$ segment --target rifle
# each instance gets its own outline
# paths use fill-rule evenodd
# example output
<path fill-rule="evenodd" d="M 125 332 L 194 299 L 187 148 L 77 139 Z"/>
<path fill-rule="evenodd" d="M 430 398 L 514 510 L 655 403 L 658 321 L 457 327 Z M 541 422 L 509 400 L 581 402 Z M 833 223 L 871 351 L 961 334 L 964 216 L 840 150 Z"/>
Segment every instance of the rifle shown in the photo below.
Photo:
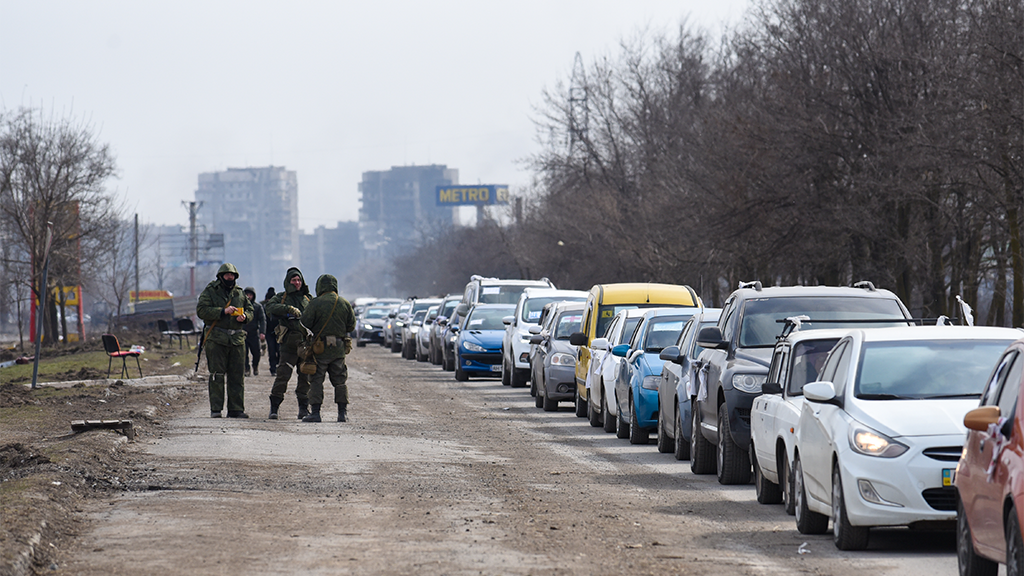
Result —
<path fill-rule="evenodd" d="M 211 326 L 207 327 L 204 326 L 199 342 L 197 346 L 197 358 L 196 363 L 193 374 L 198 374 L 198 370 L 201 360 L 202 350 L 203 352 L 206 337 L 210 330 L 214 328 L 219 320 L 216 320 Z"/>

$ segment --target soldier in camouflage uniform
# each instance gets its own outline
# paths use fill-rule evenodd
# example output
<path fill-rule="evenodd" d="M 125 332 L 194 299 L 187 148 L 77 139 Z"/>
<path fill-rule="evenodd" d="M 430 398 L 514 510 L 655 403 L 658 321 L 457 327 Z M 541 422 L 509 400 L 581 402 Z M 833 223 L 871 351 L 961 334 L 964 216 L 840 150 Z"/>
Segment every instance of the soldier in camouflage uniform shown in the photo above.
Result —
<path fill-rule="evenodd" d="M 208 359 L 211 417 L 221 417 L 225 400 L 225 383 L 226 379 L 228 418 L 249 418 L 244 411 L 244 394 L 245 332 L 244 325 L 255 317 L 253 305 L 237 285 L 238 271 L 231 263 L 224 263 L 218 271 L 217 279 L 209 283 L 198 298 L 196 315 L 205 322 L 203 346 Z"/>
<path fill-rule="evenodd" d="M 338 422 L 346 422 L 348 404 L 346 353 L 351 350 L 351 341 L 348 334 L 355 328 L 355 315 L 349 302 L 338 295 L 338 282 L 334 276 L 326 274 L 319 277 L 316 284 L 317 297 L 306 308 L 302 315 L 301 321 L 311 331 L 314 336 L 324 343 L 324 351 L 315 355 L 317 370 L 315 375 L 310 376 L 310 386 L 309 397 L 312 413 L 303 418 L 303 422 L 321 422 L 320 412 L 324 397 L 323 383 L 325 376 L 329 376 L 334 389 L 335 402 L 338 406 Z"/>
<path fill-rule="evenodd" d="M 285 291 L 275 295 L 265 306 L 266 313 L 276 317 L 279 330 L 286 330 L 282 339 L 277 340 L 280 344 L 278 366 L 270 397 L 271 406 L 269 419 L 278 419 L 279 406 L 283 401 L 289 379 L 293 371 L 297 372 L 296 396 L 298 401 L 300 419 L 308 415 L 308 395 L 309 387 L 308 376 L 296 370 L 299 360 L 296 349 L 306 336 L 306 330 L 300 320 L 303 311 L 312 299 L 307 286 L 299 269 L 294 267 L 288 269 L 284 282 Z"/>

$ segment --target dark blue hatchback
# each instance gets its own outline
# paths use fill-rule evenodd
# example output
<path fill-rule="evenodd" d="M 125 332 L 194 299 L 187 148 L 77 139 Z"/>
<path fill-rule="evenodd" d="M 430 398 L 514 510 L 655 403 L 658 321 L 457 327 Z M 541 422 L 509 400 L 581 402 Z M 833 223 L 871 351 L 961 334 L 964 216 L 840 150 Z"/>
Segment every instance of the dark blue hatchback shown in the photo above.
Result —
<path fill-rule="evenodd" d="M 456 345 L 455 380 L 466 381 L 470 375 L 489 375 L 500 376 L 502 359 L 502 343 L 505 330 L 503 318 L 514 313 L 515 305 L 505 304 L 484 304 L 480 303 L 471 308 L 459 329 Z"/>

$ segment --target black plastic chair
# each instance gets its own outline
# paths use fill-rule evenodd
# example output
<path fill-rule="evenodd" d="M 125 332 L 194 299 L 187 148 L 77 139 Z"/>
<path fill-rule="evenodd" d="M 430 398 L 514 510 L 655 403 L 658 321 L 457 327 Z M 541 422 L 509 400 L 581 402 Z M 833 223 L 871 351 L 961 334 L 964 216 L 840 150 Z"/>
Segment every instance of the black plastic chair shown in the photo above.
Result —
<path fill-rule="evenodd" d="M 161 336 L 161 341 L 162 341 L 163 336 L 167 336 L 171 344 L 174 338 L 178 338 L 179 342 L 179 349 L 182 349 L 182 334 L 178 331 L 172 331 L 167 321 L 162 319 L 157 321 Z"/>
<path fill-rule="evenodd" d="M 187 342 L 191 345 L 189 339 L 188 339 L 190 335 L 198 335 L 202 332 L 195 328 L 193 321 L 189 318 L 182 318 L 177 321 L 178 331 L 180 336 L 184 336 Z"/>
<path fill-rule="evenodd" d="M 129 378 L 126 362 L 128 357 L 135 357 L 140 374 L 140 378 L 143 377 L 141 365 L 138 359 L 142 352 L 121 349 L 117 337 L 112 334 L 103 334 L 102 337 L 104 348 L 109 357 L 108 364 L 108 373 L 107 377 L 109 380 L 113 359 L 116 357 L 122 359 L 122 369 L 120 378 Z"/>

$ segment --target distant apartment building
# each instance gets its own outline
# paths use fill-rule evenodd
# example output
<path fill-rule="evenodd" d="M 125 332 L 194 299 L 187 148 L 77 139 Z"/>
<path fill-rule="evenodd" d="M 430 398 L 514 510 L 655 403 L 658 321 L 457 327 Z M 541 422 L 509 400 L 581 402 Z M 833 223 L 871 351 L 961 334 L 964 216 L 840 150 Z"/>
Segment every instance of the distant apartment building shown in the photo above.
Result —
<path fill-rule="evenodd" d="M 256 168 L 230 168 L 224 172 L 200 173 L 195 198 L 200 204 L 196 216 L 199 234 L 223 234 L 224 259 L 239 268 L 239 285 L 254 287 L 260 299 L 270 285 L 281 291 L 286 268 L 298 265 L 300 261 L 300 249 L 298 221 L 298 193 L 296 172 L 280 167 L 271 166 Z M 201 290 L 214 276 L 210 274 L 200 280 L 196 278 L 197 290 Z M 315 277 L 306 279 L 310 286 L 315 281 Z"/>
<path fill-rule="evenodd" d="M 382 257 L 389 257 L 403 253 L 416 246 L 424 235 L 453 223 L 453 211 L 451 207 L 437 206 L 435 195 L 436 187 L 458 184 L 458 170 L 435 164 L 422 166 L 397 166 L 385 171 L 364 171 L 359 187 L 361 202 L 358 225 L 360 241 L 366 253 Z"/>
<path fill-rule="evenodd" d="M 354 221 L 343 222 L 339 221 L 334 229 L 319 225 L 312 233 L 300 235 L 301 269 L 306 276 L 311 289 L 315 288 L 316 278 L 323 274 L 331 274 L 337 278 L 343 292 L 346 275 L 360 262 L 362 251 L 359 236 L 359 224 Z"/>

